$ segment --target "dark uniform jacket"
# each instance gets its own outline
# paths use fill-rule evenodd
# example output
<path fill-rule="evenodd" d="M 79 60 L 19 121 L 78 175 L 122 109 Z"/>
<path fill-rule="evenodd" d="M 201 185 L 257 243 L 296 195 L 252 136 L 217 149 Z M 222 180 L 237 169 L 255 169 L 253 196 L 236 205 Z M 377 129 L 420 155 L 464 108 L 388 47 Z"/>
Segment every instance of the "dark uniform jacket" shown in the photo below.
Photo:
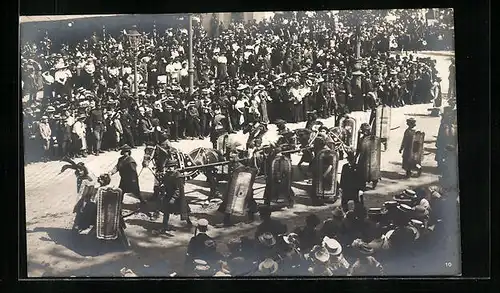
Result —
<path fill-rule="evenodd" d="M 255 235 L 255 239 L 256 239 L 261 235 L 264 233 L 271 233 L 277 239 L 278 235 L 282 235 L 287 233 L 287 228 L 286 224 L 283 223 L 278 220 L 274 219 L 270 219 L 266 221 L 265 221 L 258 226 Z"/>
<path fill-rule="evenodd" d="M 90 121 L 90 127 L 94 129 L 95 130 L 102 130 L 104 127 L 104 120 L 103 111 L 100 109 L 92 109 L 90 113 L 90 117 L 89 123 Z"/>
<path fill-rule="evenodd" d="M 119 172 L 121 178 L 120 182 L 119 187 L 123 192 L 123 194 L 127 193 L 131 193 L 136 196 L 140 196 L 140 191 L 138 179 L 138 175 L 136 170 L 137 164 L 133 158 L 129 156 L 120 157 L 116 166 L 115 165 L 115 170 Z"/>

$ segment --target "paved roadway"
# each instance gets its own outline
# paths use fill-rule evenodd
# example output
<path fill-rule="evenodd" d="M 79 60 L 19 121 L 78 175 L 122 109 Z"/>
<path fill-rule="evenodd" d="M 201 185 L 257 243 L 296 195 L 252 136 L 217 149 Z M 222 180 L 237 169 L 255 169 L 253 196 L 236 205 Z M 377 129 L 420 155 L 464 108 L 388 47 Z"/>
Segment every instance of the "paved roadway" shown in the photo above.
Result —
<path fill-rule="evenodd" d="M 28 273 L 29 277 L 52 276 L 119 276 L 119 272 L 122 267 L 129 267 L 142 276 L 166 276 L 169 272 L 180 269 L 187 244 L 193 232 L 174 215 L 171 220 L 176 229 L 171 235 L 158 236 L 151 232 L 160 226 L 160 222 L 153 223 L 138 216 L 128 218 L 126 232 L 132 244 L 131 250 L 124 251 L 113 244 L 104 244 L 90 238 L 73 239 L 69 232 L 73 219 L 72 209 L 76 199 L 76 183 L 73 174 L 69 171 L 58 175 L 62 162 L 33 163 L 25 167 L 25 190 L 28 258 Z M 388 151 L 382 153 L 382 180 L 375 190 L 366 191 L 365 200 L 367 206 L 379 206 L 394 194 L 404 189 L 436 183 L 438 177 L 434 159 L 435 143 L 439 122 L 439 118 L 430 117 L 427 110 L 431 105 L 414 105 L 393 110 L 391 128 L 400 127 L 391 131 Z M 244 223 L 244 218 L 236 218 L 234 227 L 221 229 L 212 226 L 222 222 L 222 215 L 216 212 L 216 207 L 205 203 L 208 191 L 204 176 L 200 176 L 186 184 L 186 190 L 195 219 L 207 218 L 211 223 L 211 235 L 220 239 L 221 243 L 230 238 L 247 233 L 253 233 L 253 229 L 260 221 L 250 224 Z M 418 178 L 402 179 L 401 158 L 398 151 L 405 127 L 405 119 L 414 116 L 417 120 L 417 128 L 424 130 L 426 134 L 422 176 Z M 303 222 L 306 214 L 313 212 L 324 218 L 329 214 L 334 204 L 329 204 L 323 207 L 312 207 L 305 195 L 307 183 L 295 173 L 295 177 L 299 181 L 294 183 L 293 188 L 297 195 L 297 204 L 293 209 L 276 212 L 274 216 L 282 219 L 292 226 Z M 97 157 L 91 156 L 83 160 L 90 170 L 96 175 L 111 170 L 119 156 L 117 152 L 108 152 Z M 186 152 L 200 146 L 211 147 L 210 142 L 206 139 L 174 143 L 175 146 Z M 140 177 L 141 190 L 147 195 L 152 192 L 153 176 L 148 170 L 144 170 Z M 447 80 L 448 57 L 436 57 L 443 81 Z M 132 151 L 132 155 L 139 163 L 142 159 L 143 147 Z M 257 200 L 263 197 L 262 181 L 255 184 Z M 353 113 L 361 121 L 368 119 L 368 113 Z M 112 178 L 112 185 L 118 185 L 119 175 Z M 126 207 L 133 206 L 134 200 L 128 198 Z M 328 125 L 333 125 L 333 118 L 323 121 Z M 291 128 L 303 127 L 303 123 L 289 126 Z M 298 157 L 294 156 L 293 162 L 298 163 Z M 245 136 L 240 135 L 239 139 L 244 142 Z M 276 132 L 272 125 L 270 132 Z"/>

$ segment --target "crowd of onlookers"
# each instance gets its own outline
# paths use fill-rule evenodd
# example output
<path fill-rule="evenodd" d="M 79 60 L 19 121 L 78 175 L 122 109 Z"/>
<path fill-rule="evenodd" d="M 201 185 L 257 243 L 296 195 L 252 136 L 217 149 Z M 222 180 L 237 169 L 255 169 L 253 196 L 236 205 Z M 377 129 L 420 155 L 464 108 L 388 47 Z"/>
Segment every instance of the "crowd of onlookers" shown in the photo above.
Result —
<path fill-rule="evenodd" d="M 199 230 L 207 235 L 204 246 L 193 255 L 188 255 L 185 274 L 193 276 L 372 276 L 395 275 L 418 275 L 441 268 L 446 259 L 450 260 L 451 245 L 458 239 L 453 237 L 454 228 L 458 220 L 457 215 L 458 205 L 457 200 L 458 194 L 455 189 L 446 189 L 436 186 L 405 191 L 393 199 L 384 203 L 383 207 L 367 209 L 361 206 L 354 206 L 345 211 L 338 207 L 334 208 L 329 216 L 323 222 L 315 213 L 307 216 L 304 227 L 289 227 L 280 221 L 272 218 L 270 210 L 260 210 L 261 223 L 258 227 L 254 237 L 240 237 L 223 244 L 210 238 L 210 229 Z"/>
<path fill-rule="evenodd" d="M 87 39 L 75 44 L 53 45 L 48 34 L 40 43 L 24 42 L 21 54 L 25 162 L 98 154 L 106 150 L 113 150 L 125 143 L 133 147 L 159 139 L 159 134 L 172 140 L 187 138 L 202 138 L 208 136 L 213 118 L 218 111 L 230 118 L 232 131 L 237 131 L 254 120 L 271 123 L 278 119 L 294 122 L 305 121 L 308 113 L 315 112 L 321 117 L 368 109 L 379 103 L 396 107 L 416 103 L 427 103 L 440 95 L 439 81 L 434 61 L 410 55 L 390 54 L 391 39 L 397 39 L 400 48 L 406 51 L 426 49 L 424 45 L 418 43 L 433 34 L 442 35 L 450 26 L 447 21 L 438 22 L 446 27 L 427 27 L 417 12 L 393 11 L 400 19 L 393 23 L 386 21 L 382 12 L 370 11 L 360 13 L 341 11 L 336 17 L 326 12 L 276 14 L 273 19 L 260 22 L 233 22 L 226 26 L 213 25 L 211 31 L 205 31 L 199 22 L 194 23 L 194 93 L 189 95 L 188 55 L 188 33 L 186 29 L 170 29 L 161 33 L 153 29 L 144 33 L 137 50 L 132 49 L 125 33 L 99 36 L 95 33 Z M 134 51 L 138 58 L 137 92 L 134 77 Z M 361 60 L 356 60 L 356 37 L 359 33 Z"/>

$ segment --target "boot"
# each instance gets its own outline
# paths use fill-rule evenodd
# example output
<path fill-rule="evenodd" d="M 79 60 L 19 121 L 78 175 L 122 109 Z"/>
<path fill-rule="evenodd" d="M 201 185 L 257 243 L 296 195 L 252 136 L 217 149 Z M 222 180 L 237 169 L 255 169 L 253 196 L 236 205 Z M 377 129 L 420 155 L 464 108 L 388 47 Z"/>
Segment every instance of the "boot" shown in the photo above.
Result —
<path fill-rule="evenodd" d="M 409 169 L 407 172 L 406 170 L 405 178 L 408 179 L 411 177 L 411 172 Z"/>

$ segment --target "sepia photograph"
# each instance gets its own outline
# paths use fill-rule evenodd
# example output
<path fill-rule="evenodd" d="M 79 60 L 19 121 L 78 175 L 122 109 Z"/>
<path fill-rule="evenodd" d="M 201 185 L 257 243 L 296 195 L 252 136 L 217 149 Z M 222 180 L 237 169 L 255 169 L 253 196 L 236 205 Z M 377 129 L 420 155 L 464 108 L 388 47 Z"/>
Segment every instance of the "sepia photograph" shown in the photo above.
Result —
<path fill-rule="evenodd" d="M 182 14 L 68 15 L 20 16 L 20 67 L 24 161 L 24 191 L 28 278 L 155 277 L 171 278 L 184 277 L 327 277 L 458 276 L 462 275 L 459 215 L 457 112 L 453 8 L 417 9 L 186 13 Z"/>

